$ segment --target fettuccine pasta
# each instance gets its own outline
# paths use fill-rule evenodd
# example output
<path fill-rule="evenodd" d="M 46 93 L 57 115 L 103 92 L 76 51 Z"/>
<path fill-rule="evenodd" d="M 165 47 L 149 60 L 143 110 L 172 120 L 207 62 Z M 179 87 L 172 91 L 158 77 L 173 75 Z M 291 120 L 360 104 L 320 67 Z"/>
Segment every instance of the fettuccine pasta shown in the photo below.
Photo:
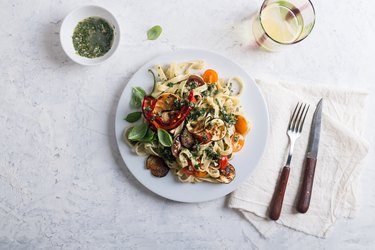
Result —
<path fill-rule="evenodd" d="M 143 139 L 131 140 L 129 134 L 132 128 L 124 130 L 124 139 L 137 155 L 151 155 L 162 158 L 172 173 L 176 175 L 181 182 L 188 182 L 192 183 L 206 181 L 216 183 L 230 183 L 235 176 L 235 169 L 228 161 L 233 158 L 235 152 L 240 151 L 244 143 L 244 136 L 250 128 L 243 114 L 239 98 L 243 92 L 244 84 L 241 78 L 233 77 L 226 80 L 219 78 L 214 70 L 206 70 L 202 76 L 199 72 L 205 67 L 204 61 L 199 60 L 180 63 L 172 63 L 166 66 L 156 64 L 150 71 L 154 77 L 154 85 L 152 93 L 143 98 L 142 107 L 142 114 L 148 129 Z"/>

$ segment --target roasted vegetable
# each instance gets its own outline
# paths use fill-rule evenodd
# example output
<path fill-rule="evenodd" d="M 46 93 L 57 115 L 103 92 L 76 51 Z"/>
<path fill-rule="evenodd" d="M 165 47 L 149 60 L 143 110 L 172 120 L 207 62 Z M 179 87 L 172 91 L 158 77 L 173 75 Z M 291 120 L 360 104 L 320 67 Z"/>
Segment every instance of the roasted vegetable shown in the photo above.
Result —
<path fill-rule="evenodd" d="M 153 175 L 157 177 L 162 177 L 166 176 L 169 171 L 169 167 L 166 164 L 163 159 L 157 156 L 151 155 L 147 158 L 146 163 L 146 168 L 150 169 L 152 174 Z"/>
<path fill-rule="evenodd" d="M 197 140 L 199 143 L 204 144 L 209 143 L 211 141 L 212 137 L 212 136 L 209 132 L 205 131 L 202 131 L 202 132 L 194 134 L 194 136 Z"/>
<path fill-rule="evenodd" d="M 205 128 L 206 119 L 204 117 L 203 119 L 199 119 L 196 121 L 190 121 L 186 124 L 186 128 L 187 128 L 189 132 L 194 134 L 202 132 Z"/>
<path fill-rule="evenodd" d="M 201 86 L 205 84 L 203 80 L 200 76 L 196 75 L 191 75 L 187 80 L 186 85 L 190 87 L 190 89 L 193 89 L 197 87 Z"/>
<path fill-rule="evenodd" d="M 243 148 L 245 140 L 243 135 L 239 133 L 235 132 L 231 137 L 232 145 L 233 152 L 238 152 Z"/>
<path fill-rule="evenodd" d="M 225 124 L 223 120 L 216 118 L 215 118 L 206 123 L 206 131 L 210 133 L 212 135 L 212 139 L 213 141 L 217 141 L 223 139 L 227 132 L 227 129 Z"/>
<path fill-rule="evenodd" d="M 162 128 L 168 131 L 175 128 L 181 124 L 186 118 L 189 114 L 196 101 L 194 97 L 193 91 L 190 91 L 187 100 L 186 104 L 182 105 L 178 110 L 175 106 L 175 102 L 180 102 L 180 98 L 175 95 L 171 94 L 164 94 L 157 99 L 150 96 L 145 96 L 144 101 L 143 99 L 142 109 L 145 119 L 152 124 L 155 128 Z"/>
<path fill-rule="evenodd" d="M 220 170 L 220 175 L 217 180 L 220 182 L 227 184 L 231 182 L 235 177 L 235 169 L 232 164 L 228 164 L 225 168 Z"/>
<path fill-rule="evenodd" d="M 194 145 L 195 141 L 193 135 L 185 128 L 182 133 L 181 136 L 181 142 L 183 146 L 189 149 Z"/>

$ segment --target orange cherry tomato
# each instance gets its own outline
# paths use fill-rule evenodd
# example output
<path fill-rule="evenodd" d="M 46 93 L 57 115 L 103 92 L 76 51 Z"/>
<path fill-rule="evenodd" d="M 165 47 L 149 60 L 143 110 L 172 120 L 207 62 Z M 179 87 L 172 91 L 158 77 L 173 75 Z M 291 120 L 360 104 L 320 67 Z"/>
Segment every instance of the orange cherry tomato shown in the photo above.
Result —
<path fill-rule="evenodd" d="M 234 133 L 231 137 L 233 152 L 238 152 L 243 148 L 245 140 L 243 135 L 239 133 L 235 132 L 237 133 Z"/>
<path fill-rule="evenodd" d="M 207 83 L 216 83 L 218 80 L 218 76 L 217 72 L 211 69 L 209 69 L 205 71 L 202 77 L 203 77 L 203 80 Z"/>
<path fill-rule="evenodd" d="M 248 131 L 248 125 L 247 121 L 244 116 L 240 115 L 237 116 L 237 121 L 235 125 L 235 128 L 237 132 L 243 135 L 245 135 Z"/>
<path fill-rule="evenodd" d="M 207 175 L 206 172 L 196 171 L 195 174 L 196 177 L 198 177 L 202 178 L 206 176 Z"/>

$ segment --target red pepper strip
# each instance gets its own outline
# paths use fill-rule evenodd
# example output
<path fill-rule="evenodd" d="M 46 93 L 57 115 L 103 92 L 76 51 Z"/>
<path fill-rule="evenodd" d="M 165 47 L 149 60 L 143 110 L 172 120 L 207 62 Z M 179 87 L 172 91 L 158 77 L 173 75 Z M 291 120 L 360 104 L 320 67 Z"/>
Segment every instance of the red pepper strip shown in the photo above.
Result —
<path fill-rule="evenodd" d="M 159 117 L 156 118 L 158 123 L 160 126 L 161 127 L 166 130 L 170 130 L 175 128 L 183 122 L 189 114 L 192 109 L 189 104 L 187 105 L 182 107 L 181 111 L 180 112 L 172 122 L 168 124 L 163 123 Z M 195 103 L 196 101 L 193 90 L 191 90 L 188 97 L 188 101 L 191 103 Z"/>
<path fill-rule="evenodd" d="M 145 96 L 142 103 L 142 109 L 144 117 L 148 120 L 150 120 L 152 118 L 153 114 L 154 113 L 152 113 L 157 101 L 156 99 L 150 96 Z"/>
<path fill-rule="evenodd" d="M 192 108 L 191 109 L 190 105 L 183 106 L 180 112 L 173 121 L 167 124 L 162 121 L 159 117 L 156 117 L 155 120 L 152 119 L 155 114 L 153 112 L 155 106 L 157 101 L 158 100 L 154 98 L 149 96 L 145 96 L 142 105 L 142 110 L 145 117 L 149 122 L 157 128 L 161 127 L 162 128 L 166 130 L 170 130 L 177 127 L 179 125 L 184 121 L 189 114 Z M 193 90 L 191 90 L 188 97 L 188 101 L 192 103 L 193 103 L 197 102 L 194 96 Z"/>
<path fill-rule="evenodd" d="M 183 106 L 180 111 L 179 111 L 177 115 L 173 116 L 175 117 L 169 121 L 165 122 L 160 118 L 162 117 L 157 116 L 156 118 L 157 122 L 164 126 L 174 125 L 176 122 L 180 120 L 183 115 L 187 112 L 189 112 L 188 107 L 189 106 Z"/>
<path fill-rule="evenodd" d="M 157 122 L 153 120 L 153 111 L 157 101 L 158 100 L 150 96 L 145 96 L 142 103 L 142 111 L 145 118 L 145 119 L 157 128 L 161 127 L 160 126 L 160 125 L 156 123 Z"/>
<path fill-rule="evenodd" d="M 194 92 L 192 89 L 189 94 L 188 99 L 190 102 L 194 102 L 195 104 L 196 100 L 194 96 Z"/>

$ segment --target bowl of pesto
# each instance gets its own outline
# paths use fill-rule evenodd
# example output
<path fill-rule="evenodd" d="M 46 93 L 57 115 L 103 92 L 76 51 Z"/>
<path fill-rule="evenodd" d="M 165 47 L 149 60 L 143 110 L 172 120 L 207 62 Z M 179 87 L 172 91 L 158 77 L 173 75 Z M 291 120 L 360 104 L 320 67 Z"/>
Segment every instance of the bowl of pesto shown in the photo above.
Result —
<path fill-rule="evenodd" d="M 91 6 L 84 6 L 74 10 L 67 15 L 62 23 L 60 30 L 60 41 L 63 49 L 69 58 L 75 62 L 84 65 L 96 65 L 105 61 L 113 55 L 118 47 L 120 39 L 120 29 L 116 17 L 107 10 L 99 6 L 89 5 Z"/>

